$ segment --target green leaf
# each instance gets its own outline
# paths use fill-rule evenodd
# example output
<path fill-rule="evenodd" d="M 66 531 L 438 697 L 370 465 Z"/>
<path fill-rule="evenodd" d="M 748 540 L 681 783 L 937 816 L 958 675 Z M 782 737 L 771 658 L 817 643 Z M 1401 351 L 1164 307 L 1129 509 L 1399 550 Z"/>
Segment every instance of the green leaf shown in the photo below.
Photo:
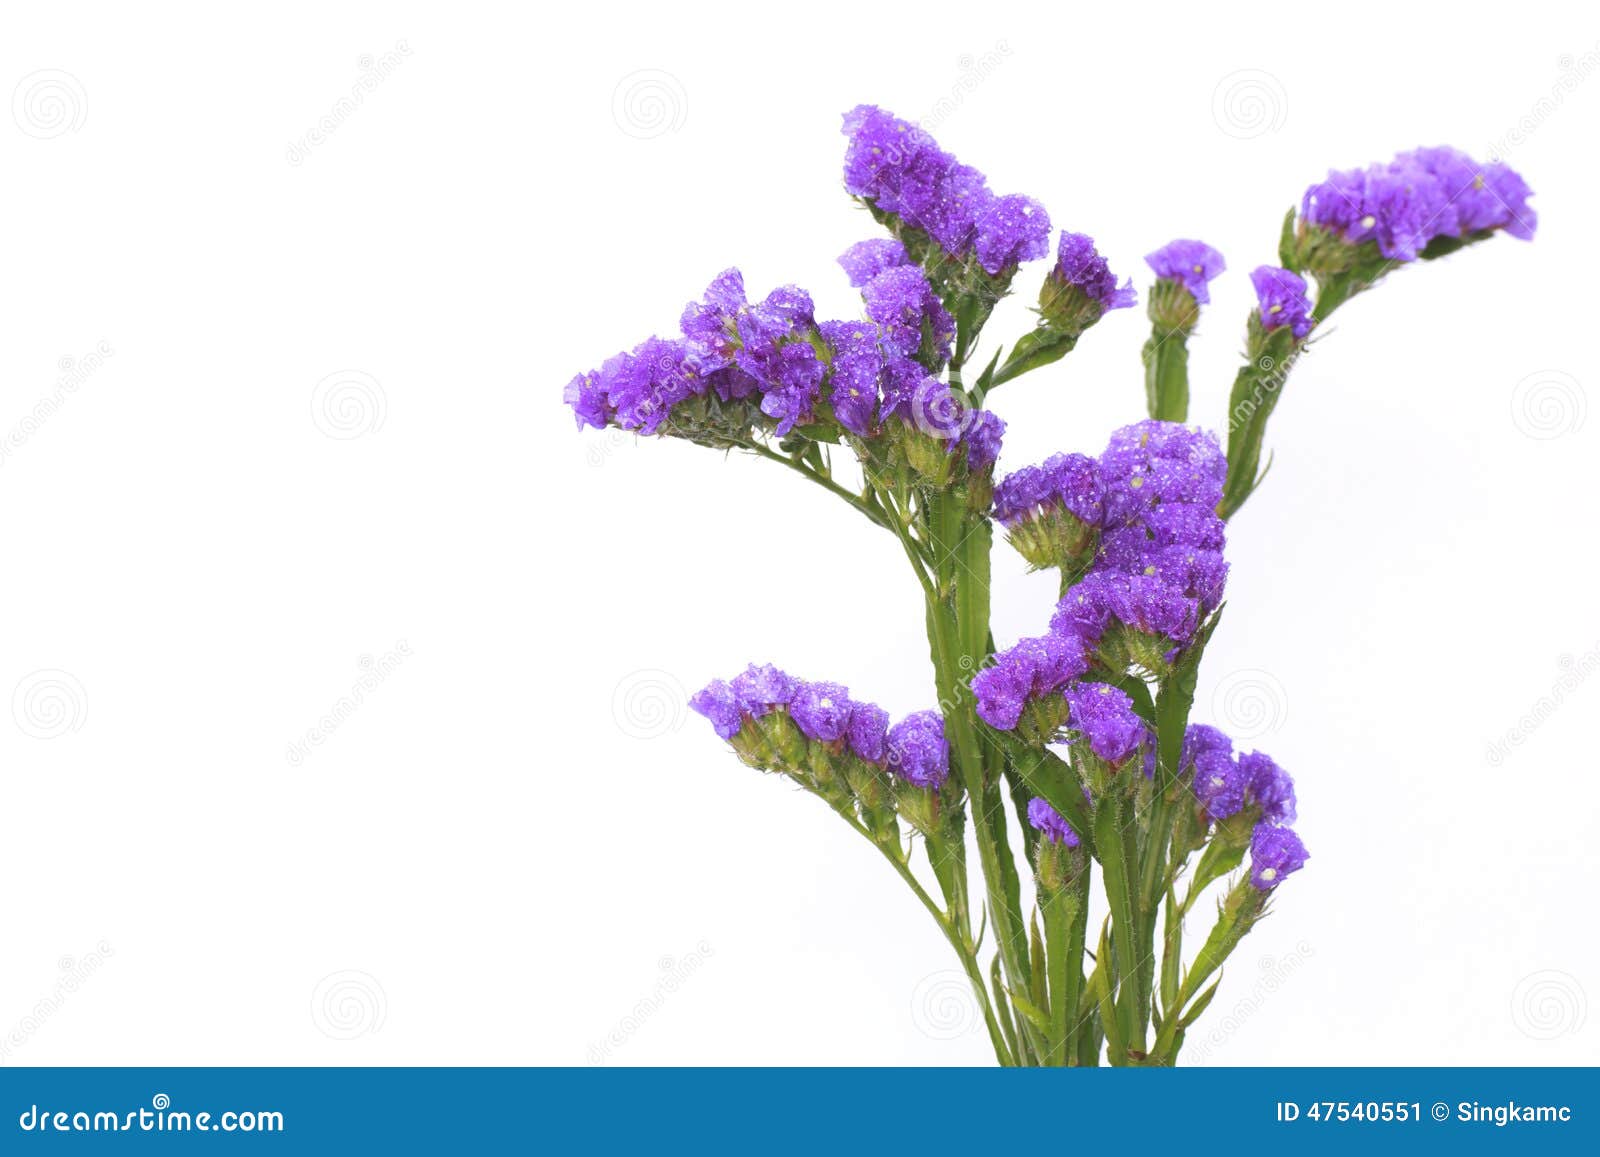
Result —
<path fill-rule="evenodd" d="M 1154 721 L 1158 738 L 1158 769 L 1161 776 L 1156 789 L 1163 793 L 1170 788 L 1178 773 L 1183 740 L 1197 687 L 1200 663 L 1206 646 L 1220 621 L 1221 609 L 1197 632 L 1194 642 L 1181 653 L 1171 674 L 1163 684 L 1155 704 Z"/>
<path fill-rule="evenodd" d="M 1012 1003 L 1023 1016 L 1042 1033 L 1047 1033 L 1049 1029 L 1049 1020 L 1048 1015 L 1020 993 L 1013 992 L 1010 994 Z"/>
<path fill-rule="evenodd" d="M 1111 1063 L 1117 1065 L 1125 1063 L 1127 1058 L 1127 1048 L 1112 997 L 1109 975 L 1109 962 L 1111 954 L 1108 942 L 1106 925 L 1103 923 L 1097 956 L 1097 966 L 1091 978 L 1090 992 L 1098 1007 Z"/>
<path fill-rule="evenodd" d="M 1188 1028 L 1201 1016 L 1215 995 L 1222 979 L 1220 975 L 1218 979 L 1203 993 L 1193 1003 L 1179 1021 L 1180 1030 Z"/>
<path fill-rule="evenodd" d="M 995 732 L 1011 756 L 1018 774 L 1034 794 L 1044 798 L 1069 824 L 1079 835 L 1086 850 L 1093 854 L 1092 820 L 1085 802 L 1081 780 L 1071 766 L 1047 749 L 1030 747 L 1010 732 Z"/>
<path fill-rule="evenodd" d="M 1296 209 L 1291 207 L 1285 216 L 1280 235 L 1279 248 L 1279 264 L 1284 268 L 1297 273 L 1301 273 L 1301 266 L 1297 256 L 1296 231 Z"/>

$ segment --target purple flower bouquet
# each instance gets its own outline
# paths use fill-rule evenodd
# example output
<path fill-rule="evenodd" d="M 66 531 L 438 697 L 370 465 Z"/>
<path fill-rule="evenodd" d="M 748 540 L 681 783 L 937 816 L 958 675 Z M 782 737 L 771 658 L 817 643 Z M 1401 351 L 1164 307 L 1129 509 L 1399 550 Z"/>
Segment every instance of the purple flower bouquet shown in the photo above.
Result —
<path fill-rule="evenodd" d="M 993 481 L 1005 423 L 987 407 L 996 388 L 1065 356 L 1107 311 L 1135 305 L 1132 281 L 1119 282 L 1087 235 L 1061 232 L 1039 293 L 1037 324 L 984 366 L 968 365 L 981 329 L 1026 262 L 1051 256 L 1051 219 L 1031 197 L 993 194 L 980 172 L 956 161 L 916 126 L 869 105 L 845 115 L 844 185 L 888 235 L 854 245 L 838 261 L 864 301 L 862 318 L 818 321 L 807 293 L 787 286 L 751 302 L 738 270 L 724 272 L 682 314 L 680 338 L 652 338 L 566 386 L 579 426 L 614 427 L 759 454 L 823 487 L 896 540 L 924 595 L 938 706 L 898 720 L 836 683 L 805 681 L 766 664 L 705 686 L 690 702 L 746 765 L 786 777 L 820 798 L 879 851 L 937 923 L 967 974 L 1001 1065 L 1171 1065 L 1217 989 L 1223 964 L 1309 855 L 1295 831 L 1294 781 L 1266 754 L 1236 751 L 1227 734 L 1190 718 L 1200 662 L 1222 615 L 1227 524 L 1259 484 L 1265 427 L 1296 359 L 1338 306 L 1402 265 L 1439 258 L 1502 231 L 1527 239 L 1536 225 L 1525 182 L 1503 163 L 1480 164 L 1452 148 L 1420 149 L 1366 169 L 1330 173 L 1284 219 L 1277 260 L 1250 274 L 1259 304 L 1247 319 L 1246 359 L 1232 388 L 1225 438 L 1188 424 L 1187 343 L 1225 259 L 1203 242 L 1179 239 L 1149 254 L 1151 336 L 1143 348 L 1147 419 L 1115 431 L 1098 457 L 1066 452 Z M 1059 571 L 1060 599 L 1044 633 L 998 648 L 990 632 L 990 564 L 995 523 L 1030 567 Z M 1197 948 L 1185 938 L 1201 896 L 1236 872 L 1221 888 L 1215 918 Z M 845 479 L 834 468 L 844 447 L 860 466 Z M 983 891 L 973 897 L 972 851 Z"/>

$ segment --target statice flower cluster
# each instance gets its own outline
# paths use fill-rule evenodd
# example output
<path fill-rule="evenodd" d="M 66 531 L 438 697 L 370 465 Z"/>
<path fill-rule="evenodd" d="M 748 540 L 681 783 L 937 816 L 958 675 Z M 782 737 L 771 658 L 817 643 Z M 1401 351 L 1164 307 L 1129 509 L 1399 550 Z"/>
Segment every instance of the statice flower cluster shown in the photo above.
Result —
<path fill-rule="evenodd" d="M 1437 146 L 1398 154 L 1391 162 L 1366 168 L 1330 172 L 1327 179 L 1307 188 L 1300 206 L 1304 220 L 1354 246 L 1372 243 L 1385 260 L 1400 262 L 1415 261 L 1437 239 L 1457 240 L 1502 230 L 1517 238 L 1532 239 L 1538 215 L 1526 202 L 1532 192 L 1522 177 L 1503 162 L 1480 163 L 1458 149 Z"/>
<path fill-rule="evenodd" d="M 1296 820 L 1296 799 L 1293 778 L 1267 755 L 1254 751 L 1235 756 L 1232 739 L 1211 725 L 1191 724 L 1184 733 L 1180 772 L 1191 785 L 1201 810 L 1208 821 L 1225 821 L 1241 816 L 1248 822 L 1253 863 L 1251 883 L 1266 892 L 1303 865 L 1308 855 L 1298 836 L 1287 826 Z"/>
<path fill-rule="evenodd" d="M 1062 452 L 994 479 L 1006 424 L 989 408 L 995 389 L 1067 356 L 1090 327 L 1139 298 L 1086 233 L 1054 229 L 1038 200 L 999 193 L 914 124 L 865 104 L 845 114 L 844 186 L 885 233 L 850 245 L 836 260 L 861 302 L 851 317 L 819 318 L 810 294 L 792 285 L 752 298 L 738 269 L 727 269 L 682 311 L 676 336 L 652 337 L 569 381 L 564 395 L 580 427 L 610 427 L 754 453 L 818 484 L 867 520 L 914 572 L 938 705 L 897 719 L 840 683 L 799 679 L 767 663 L 708 683 L 689 702 L 746 765 L 783 776 L 824 801 L 894 866 L 959 956 L 998 1061 L 1014 1065 L 1169 1065 L 1216 990 L 1216 975 L 1285 879 L 1306 864 L 1293 778 L 1273 759 L 1190 717 L 1228 579 L 1228 521 L 1261 483 L 1267 423 L 1297 358 L 1332 311 L 1404 262 L 1429 261 L 1500 232 L 1529 238 L 1536 227 L 1526 182 L 1503 163 L 1481 165 L 1454 149 L 1416 149 L 1385 165 L 1333 174 L 1309 190 L 1276 231 L 1277 259 L 1250 272 L 1256 299 L 1229 399 L 1226 442 L 1190 420 L 1188 343 L 1226 261 L 1208 242 L 1179 238 L 1147 253 L 1149 335 L 1141 352 L 1146 419 L 1116 429 L 1098 455 Z M 995 648 L 991 554 L 995 522 L 1031 569 L 1058 571 L 1047 631 Z M 978 349 L 985 327 L 1026 261 L 1053 258 L 1040 273 L 1035 323 L 996 350 Z M 1198 951 L 1183 941 L 1198 900 L 1226 878 L 1213 927 Z M 875 601 L 891 596 L 855 575 L 844 586 Z M 1089 921 L 1095 880 L 1104 889 L 1104 915 Z M 804 550 L 808 540 L 793 527 L 785 549 Z M 826 622 L 825 597 L 804 622 Z"/>
<path fill-rule="evenodd" d="M 1160 672 L 1193 637 L 1207 616 L 1220 605 L 1227 572 L 1224 524 L 1213 511 L 1220 498 L 1226 466 L 1214 435 L 1178 424 L 1149 420 L 1118 430 L 1097 463 L 1106 494 L 1099 547 L 1092 566 L 1065 591 L 1050 625 L 1054 632 L 1079 636 L 1113 671 L 1132 666 Z"/>
<path fill-rule="evenodd" d="M 949 776 L 949 749 L 943 735 L 942 718 L 935 712 L 917 712 L 891 726 L 888 713 L 875 704 L 854 699 L 846 686 L 830 682 L 813 682 L 792 677 L 772 665 L 752 665 L 731 680 L 714 680 L 691 697 L 688 705 L 711 723 L 718 736 L 730 742 L 745 760 L 765 770 L 798 772 L 803 779 L 817 776 L 819 763 L 844 761 L 888 771 L 913 787 L 938 790 Z"/>
<path fill-rule="evenodd" d="M 975 261 L 989 277 L 1001 277 L 1022 262 L 1046 255 L 1051 226 L 1048 214 L 1038 202 L 1023 195 L 994 195 L 982 173 L 957 161 L 919 127 L 874 106 L 861 105 L 844 116 L 844 132 L 849 139 L 844 170 L 845 189 L 869 205 L 902 239 L 924 250 L 919 260 L 938 262 L 939 258 L 927 251 L 923 238 L 931 239 L 954 262 Z"/>

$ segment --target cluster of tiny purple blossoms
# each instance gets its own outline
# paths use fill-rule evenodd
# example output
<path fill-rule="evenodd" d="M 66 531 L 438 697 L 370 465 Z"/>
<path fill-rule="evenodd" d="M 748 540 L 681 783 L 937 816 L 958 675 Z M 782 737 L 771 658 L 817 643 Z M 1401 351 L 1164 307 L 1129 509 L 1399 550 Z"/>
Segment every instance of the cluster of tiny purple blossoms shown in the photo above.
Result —
<path fill-rule="evenodd" d="M 930 710 L 913 713 L 891 726 L 888 712 L 877 705 L 853 700 L 846 686 L 829 682 L 811 682 L 791 677 L 772 665 L 752 665 L 729 681 L 715 680 L 691 697 L 689 707 L 708 719 L 721 739 L 732 740 L 745 728 L 777 711 L 788 716 L 806 739 L 825 746 L 835 754 L 849 754 L 862 761 L 886 769 L 913 787 L 938 790 L 949 777 L 949 751 L 940 714 Z"/>
<path fill-rule="evenodd" d="M 1178 424 L 1149 420 L 1116 431 L 1099 458 L 1066 453 L 1008 475 L 995 487 L 995 518 L 1039 552 L 1031 561 L 1084 572 L 1064 593 L 1045 636 L 1027 638 L 999 654 L 971 680 L 978 715 L 993 728 L 1013 731 L 1031 709 L 1046 731 L 1064 722 L 1066 736 L 1114 771 L 1137 758 L 1146 777 L 1154 772 L 1155 737 L 1126 692 L 1106 682 L 1084 681 L 1094 671 L 1115 679 L 1132 663 L 1172 662 L 1221 603 L 1227 572 L 1224 523 L 1216 514 L 1227 466 L 1214 434 Z M 1226 793 L 1198 773 L 1191 784 L 1211 819 L 1227 818 L 1244 807 L 1247 796 L 1261 807 L 1264 826 L 1273 827 L 1293 819 L 1293 782 L 1264 756 L 1248 755 L 1225 778 Z M 1304 850 L 1294 835 L 1262 832 L 1253 881 L 1269 888 L 1303 863 Z M 1049 838 L 1076 844 L 1076 836 L 1049 804 L 1037 799 L 1029 808 L 1030 822 Z"/>
<path fill-rule="evenodd" d="M 1041 258 L 1047 255 L 1052 222 L 1041 204 L 1023 195 L 995 195 L 981 172 L 945 153 L 924 130 L 875 106 L 861 105 L 845 115 L 844 130 L 849 139 L 844 171 L 846 190 L 932 240 L 956 262 L 971 257 L 989 276 L 1000 276 L 1023 261 Z"/>
<path fill-rule="evenodd" d="M 564 394 L 580 425 L 602 428 L 610 424 L 647 434 L 660 433 L 681 402 L 711 396 L 724 405 L 752 400 L 780 434 L 832 417 L 840 427 L 861 438 L 874 437 L 890 419 L 935 421 L 929 432 L 947 436 L 951 451 L 964 441 L 974 470 L 992 464 L 1004 426 L 992 413 L 966 412 L 950 390 L 933 375 L 949 356 L 954 323 L 920 270 L 907 262 L 903 248 L 891 242 L 862 242 L 840 260 L 862 292 L 867 320 L 817 321 L 811 296 L 795 286 L 780 287 L 759 302 L 748 301 L 741 272 L 730 268 L 712 282 L 701 301 L 690 303 L 682 313 L 680 339 L 653 337 L 569 382 Z"/>
<path fill-rule="evenodd" d="M 1420 148 L 1397 155 L 1390 163 L 1330 173 L 1327 179 L 1307 189 L 1301 207 L 1305 221 L 1334 233 L 1352 245 L 1373 241 L 1384 258 L 1402 263 L 1416 260 L 1429 243 L 1438 238 L 1459 239 L 1501 230 L 1521 239 L 1532 239 L 1538 215 L 1526 202 L 1532 191 L 1520 175 L 1501 161 L 1481 164 L 1463 152 L 1449 147 Z"/>
<path fill-rule="evenodd" d="M 1251 883 L 1260 890 L 1269 890 L 1306 863 L 1308 854 L 1302 841 L 1288 825 L 1297 818 L 1293 778 L 1269 757 L 1256 751 L 1235 756 L 1231 739 L 1217 728 L 1195 723 L 1186 729 L 1181 759 L 1181 774 L 1192 776 L 1193 790 L 1210 820 L 1228 820 L 1252 808 L 1258 813 L 1251 835 Z"/>

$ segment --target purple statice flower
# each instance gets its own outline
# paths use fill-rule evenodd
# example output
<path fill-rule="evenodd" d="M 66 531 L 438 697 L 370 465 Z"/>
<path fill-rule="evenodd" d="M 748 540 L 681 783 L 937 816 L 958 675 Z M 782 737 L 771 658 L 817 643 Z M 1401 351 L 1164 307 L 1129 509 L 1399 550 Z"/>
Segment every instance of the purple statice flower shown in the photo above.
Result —
<path fill-rule="evenodd" d="M 680 319 L 680 329 L 686 341 L 689 360 L 703 376 L 732 365 L 739 346 L 737 324 L 739 316 L 748 306 L 741 272 L 736 268 L 730 268 L 717 276 L 708 287 L 701 301 L 686 304 Z"/>
<path fill-rule="evenodd" d="M 970 419 L 969 412 L 958 396 L 943 382 L 925 374 L 912 391 L 908 406 L 910 422 L 925 435 L 946 441 L 948 448 L 954 449 Z"/>
<path fill-rule="evenodd" d="M 1425 148 L 1401 154 L 1385 165 L 1374 165 L 1365 169 L 1330 172 L 1327 179 L 1308 188 L 1302 200 L 1302 214 L 1306 221 L 1335 233 L 1351 244 L 1374 243 L 1383 257 L 1400 262 L 1415 260 L 1432 239 L 1502 229 L 1525 240 L 1531 238 L 1537 225 L 1537 214 L 1525 203 L 1531 191 L 1520 175 L 1501 162 L 1482 166 L 1457 149 Z"/>
<path fill-rule="evenodd" d="M 1103 683 L 1077 683 L 1066 690 L 1069 726 L 1097 757 L 1113 767 L 1119 766 L 1135 753 L 1147 741 L 1148 727 L 1134 710 L 1131 698 L 1119 688 Z"/>
<path fill-rule="evenodd" d="M 1192 641 L 1201 614 L 1198 600 L 1154 574 L 1132 574 L 1109 570 L 1093 570 L 1065 592 L 1050 622 L 1052 633 L 1075 635 L 1091 647 L 1097 644 L 1113 622 L 1147 635 L 1166 638 L 1177 649 Z"/>
<path fill-rule="evenodd" d="M 828 381 L 830 402 L 836 419 L 847 430 L 861 437 L 869 437 L 878 406 L 878 381 L 883 361 L 875 327 L 865 322 L 827 321 L 819 325 L 819 333 L 831 350 Z"/>
<path fill-rule="evenodd" d="M 1079 846 L 1080 839 L 1067 822 L 1047 801 L 1040 797 L 1036 797 L 1029 801 L 1027 809 L 1027 818 L 1030 825 L 1052 842 L 1063 844 L 1069 848 Z"/>
<path fill-rule="evenodd" d="M 1067 590 L 1058 603 L 1049 624 L 1049 632 L 1081 638 L 1088 647 L 1097 644 L 1104 633 L 1115 620 L 1110 589 L 1119 577 L 1112 571 L 1092 570 Z"/>
<path fill-rule="evenodd" d="M 812 422 L 814 406 L 819 399 L 826 368 L 808 341 L 786 342 L 777 348 L 775 355 L 766 362 L 765 375 L 761 380 L 762 398 L 760 407 L 763 413 L 777 420 L 776 434 L 786 435 L 795 425 Z"/>
<path fill-rule="evenodd" d="M 862 291 L 869 318 L 879 326 L 881 343 L 888 352 L 906 357 L 914 357 L 923 346 L 925 328 L 932 334 L 934 352 L 941 363 L 948 359 L 955 328 L 954 320 L 940 301 L 920 268 L 910 265 L 903 265 L 881 272 L 870 280 Z"/>
<path fill-rule="evenodd" d="M 1222 820 L 1237 814 L 1244 806 L 1248 789 L 1248 780 L 1229 749 L 1219 748 L 1196 750 L 1193 759 L 1193 788 L 1197 798 L 1211 819 Z"/>
<path fill-rule="evenodd" d="M 837 260 L 849 278 L 852 287 L 862 288 L 876 275 L 890 269 L 909 264 L 910 259 L 902 243 L 894 238 L 864 240 L 850 247 Z"/>
<path fill-rule="evenodd" d="M 1366 169 L 1330 173 L 1328 179 L 1308 189 L 1302 200 L 1302 212 L 1307 221 L 1341 235 L 1350 244 L 1373 242 L 1386 259 L 1411 262 L 1434 235 L 1453 235 L 1458 228 L 1454 210 L 1444 192 L 1444 186 L 1426 170 L 1403 155 L 1387 165 L 1373 165 Z"/>
<path fill-rule="evenodd" d="M 849 749 L 856 756 L 869 762 L 879 763 L 885 758 L 889 714 L 879 706 L 869 703 L 852 703 L 846 735 Z"/>
<path fill-rule="evenodd" d="M 880 211 L 900 215 L 911 224 L 922 227 L 914 206 L 926 206 L 954 160 L 918 127 L 874 106 L 860 105 L 843 116 L 843 131 L 849 139 L 844 166 L 844 184 L 849 193 L 873 203 Z"/>
<path fill-rule="evenodd" d="M 1191 724 L 1186 727 L 1181 752 L 1179 773 L 1183 774 L 1195 766 L 1200 757 L 1220 752 L 1224 758 L 1232 758 L 1233 741 L 1217 727 L 1204 724 Z"/>
<path fill-rule="evenodd" d="M 879 381 L 882 398 L 879 417 L 886 420 L 895 416 L 909 420 L 911 416 L 911 402 L 918 388 L 928 377 L 927 370 L 914 360 L 893 355 L 886 355 Z"/>
<path fill-rule="evenodd" d="M 651 337 L 635 348 L 631 354 L 618 355 L 605 363 L 598 373 L 606 391 L 606 403 L 613 410 L 618 426 L 648 434 L 654 434 L 668 417 L 672 406 L 690 396 L 705 391 L 704 383 L 685 362 L 686 348 L 684 342 Z"/>
<path fill-rule="evenodd" d="M 977 216 L 974 249 L 980 265 L 993 277 L 1023 261 L 1044 257 L 1048 254 L 1051 226 L 1048 214 L 1038 202 L 1019 194 L 992 198 Z"/>
<path fill-rule="evenodd" d="M 1296 800 L 1293 778 L 1269 757 L 1256 751 L 1239 756 L 1239 769 L 1247 784 L 1250 797 L 1260 806 L 1263 820 L 1271 823 L 1282 824 L 1293 823 L 1296 817 Z"/>
<path fill-rule="evenodd" d="M 1209 282 L 1225 271 L 1226 265 L 1221 253 L 1199 240 L 1175 240 L 1146 256 L 1146 262 L 1157 276 L 1181 283 L 1201 305 L 1209 303 Z"/>
<path fill-rule="evenodd" d="M 966 425 L 961 439 L 967 448 L 967 462 L 969 470 L 978 473 L 994 465 L 1000 451 L 1006 423 L 996 415 L 986 410 L 974 410 L 968 412 Z"/>
<path fill-rule="evenodd" d="M 1115 528 L 1137 522 L 1158 502 L 1179 502 L 1212 508 L 1220 501 L 1227 465 L 1216 435 L 1196 427 L 1150 419 L 1115 430 L 1098 463 L 1105 488 L 1105 526 Z"/>
<path fill-rule="evenodd" d="M 1024 467 L 997 484 L 994 496 L 994 516 L 1007 527 L 1013 527 L 1048 504 L 1057 504 L 1089 526 L 1100 526 L 1104 511 L 1104 487 L 1096 460 L 1081 454 L 1055 454 L 1040 465 Z"/>
<path fill-rule="evenodd" d="M 995 655 L 993 665 L 980 670 L 971 681 L 977 712 L 986 723 L 1003 731 L 1016 727 L 1028 700 L 1057 693 L 1087 671 L 1089 664 L 1083 641 L 1075 636 L 1050 634 L 1039 637 L 1022 639 L 1012 647 Z"/>
<path fill-rule="evenodd" d="M 1212 551 L 1221 550 L 1225 544 L 1225 522 L 1215 514 L 1213 505 L 1176 501 L 1166 501 L 1158 504 L 1144 514 L 1142 522 L 1151 535 L 1156 547 L 1183 546 Z"/>
<path fill-rule="evenodd" d="M 1258 890 L 1269 891 L 1277 886 L 1289 875 L 1303 867 L 1309 857 L 1303 842 L 1290 828 L 1264 823 L 1256 826 L 1252 834 L 1250 850 L 1251 856 L 1250 882 Z"/>
<path fill-rule="evenodd" d="M 727 682 L 717 678 L 688 699 L 690 708 L 708 719 L 712 724 L 718 736 L 725 740 L 731 739 L 741 729 L 742 715 L 738 696 Z"/>
<path fill-rule="evenodd" d="M 936 789 L 942 787 L 949 775 L 949 746 L 944 734 L 944 720 L 937 711 L 926 710 L 911 714 L 890 728 L 887 737 L 888 765 L 898 777 L 917 787 Z"/>
<path fill-rule="evenodd" d="M 1229 568 L 1221 552 L 1182 545 L 1175 545 L 1148 551 L 1141 571 L 1157 576 L 1168 585 L 1197 600 L 1205 614 L 1215 611 L 1221 602 Z"/>
<path fill-rule="evenodd" d="M 1186 728 L 1180 761 L 1179 775 L 1192 773 L 1192 786 L 1198 799 L 1212 819 L 1224 819 L 1235 814 L 1243 807 L 1249 779 L 1242 773 L 1234 757 L 1232 740 L 1221 730 L 1209 725 L 1191 724 Z"/>
<path fill-rule="evenodd" d="M 731 681 L 731 689 L 742 712 L 759 719 L 776 707 L 788 705 L 795 692 L 797 681 L 771 664 L 758 666 L 752 663 L 746 670 Z"/>
<path fill-rule="evenodd" d="M 796 683 L 788 705 L 788 712 L 805 737 L 824 743 L 832 743 L 844 737 L 848 726 L 853 705 L 847 688 L 837 683 L 800 681 Z"/>
<path fill-rule="evenodd" d="M 1442 184 L 1444 193 L 1454 210 L 1456 230 L 1452 236 L 1502 228 L 1512 235 L 1525 240 L 1533 238 L 1538 216 L 1525 202 L 1531 191 L 1521 176 L 1502 162 L 1480 164 L 1462 151 L 1447 147 L 1418 148 L 1410 156 L 1413 162 L 1426 170 Z"/>
<path fill-rule="evenodd" d="M 612 416 L 603 382 L 598 373 L 591 371 L 576 375 L 565 387 L 563 395 L 565 403 L 573 408 L 577 426 L 580 431 L 587 425 L 597 429 L 604 429 Z"/>
<path fill-rule="evenodd" d="M 1276 266 L 1264 265 L 1254 270 L 1250 276 L 1258 297 L 1259 314 L 1263 328 L 1269 331 L 1288 325 L 1296 339 L 1304 338 L 1314 325 L 1304 280 L 1293 272 Z"/>
<path fill-rule="evenodd" d="M 1073 287 L 1098 308 L 1096 316 L 1113 309 L 1132 307 L 1138 298 L 1130 278 L 1119 288 L 1106 260 L 1096 250 L 1093 240 L 1088 235 L 1063 231 L 1058 241 L 1057 260 L 1050 276 L 1058 282 Z"/>

